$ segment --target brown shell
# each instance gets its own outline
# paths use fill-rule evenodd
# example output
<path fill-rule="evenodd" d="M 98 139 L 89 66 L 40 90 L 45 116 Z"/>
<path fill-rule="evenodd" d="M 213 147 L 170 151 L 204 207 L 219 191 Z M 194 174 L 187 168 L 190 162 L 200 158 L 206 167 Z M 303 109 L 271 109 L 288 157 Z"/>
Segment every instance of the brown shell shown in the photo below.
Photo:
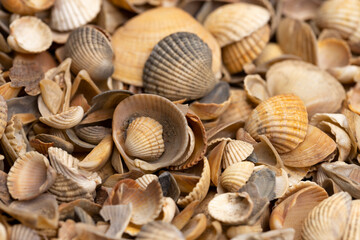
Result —
<path fill-rule="evenodd" d="M 245 125 L 245 129 L 254 139 L 259 140 L 259 135 L 266 135 L 279 153 L 286 153 L 296 148 L 305 138 L 308 126 L 308 118 L 305 106 L 301 99 L 295 95 L 291 94 L 285 95 L 278 95 L 261 102 L 252 112 Z"/>
<path fill-rule="evenodd" d="M 143 75 L 143 83 L 145 92 L 161 95 L 171 100 L 175 100 L 186 99 L 191 100 L 201 98 L 212 90 L 216 82 L 215 77 L 211 69 L 212 59 L 212 53 L 208 45 L 195 34 L 187 32 L 179 32 L 170 35 L 160 41 L 153 49 L 148 59 L 145 64 Z"/>
<path fill-rule="evenodd" d="M 8 113 L 8 109 L 7 104 L 4 98 L 0 94 L 0 138 L 2 137 L 5 131 L 5 130 L 7 123 Z"/>
<path fill-rule="evenodd" d="M 111 129 L 103 126 L 85 126 L 83 127 L 75 128 L 76 134 L 79 138 L 91 144 L 98 144 L 106 135 L 111 134 Z"/>
<path fill-rule="evenodd" d="M 112 63 L 113 57 L 113 52 L 110 40 L 104 32 L 104 31 L 96 27 L 92 26 L 84 26 L 72 31 L 65 45 L 65 58 L 69 57 L 72 59 L 71 70 L 74 74 L 78 74 L 80 70 L 86 70 L 94 81 L 104 81 L 108 79 L 114 72 L 114 68 Z"/>
<path fill-rule="evenodd" d="M 84 113 L 84 112 L 83 108 L 79 106 L 74 106 L 76 107 L 71 107 L 67 110 L 57 114 L 53 115 L 40 117 L 39 120 L 49 126 L 53 127 L 57 129 L 68 129 L 73 127 L 77 125 L 82 120 Z"/>

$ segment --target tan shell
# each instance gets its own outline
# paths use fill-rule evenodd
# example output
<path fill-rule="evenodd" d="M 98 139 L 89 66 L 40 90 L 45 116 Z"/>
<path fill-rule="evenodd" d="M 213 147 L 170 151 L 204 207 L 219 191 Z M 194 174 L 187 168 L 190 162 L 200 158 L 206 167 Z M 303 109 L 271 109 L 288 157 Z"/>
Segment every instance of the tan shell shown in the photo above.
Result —
<path fill-rule="evenodd" d="M 279 95 L 268 99 L 260 103 L 252 112 L 245 125 L 245 129 L 254 139 L 259 140 L 259 135 L 263 134 L 267 136 L 279 153 L 286 153 L 296 148 L 305 138 L 308 125 L 307 113 L 304 105 L 300 98 L 292 94 L 288 94 L 286 95 Z"/>
<path fill-rule="evenodd" d="M 6 127 L 5 132 L 6 137 L 9 142 L 10 146 L 15 152 L 17 156 L 21 156 L 22 154 L 26 153 L 27 147 L 26 143 L 27 141 L 25 132 L 24 132 L 22 123 L 20 119 L 15 115 L 14 114 L 8 123 Z"/>
<path fill-rule="evenodd" d="M 147 171 L 154 171 L 162 167 L 169 166 L 180 160 L 185 151 L 189 141 L 186 118 L 180 110 L 171 102 L 163 97 L 147 94 L 137 94 L 127 98 L 119 103 L 115 110 L 113 120 L 113 138 L 117 148 L 124 159 L 129 169 L 134 168 L 135 166 Z M 129 124 L 134 118 L 143 116 L 151 118 L 157 121 L 163 126 L 163 137 L 165 145 L 165 151 L 158 159 L 148 162 L 141 159 L 134 159 L 126 154 L 125 143 L 125 135 Z"/>
<path fill-rule="evenodd" d="M 351 206 L 351 197 L 348 193 L 344 192 L 340 192 L 324 200 L 318 205 L 314 208 L 311 211 L 306 218 L 302 227 L 302 233 L 301 237 L 305 240 L 312 239 L 340 239 L 343 235 L 347 225 L 347 221 L 350 214 Z"/>
<path fill-rule="evenodd" d="M 12 87 L 10 82 L 9 82 L 0 86 L 0 95 L 2 95 L 6 101 L 12 98 L 17 97 L 19 92 L 20 92 L 21 88 L 16 87 Z"/>
<path fill-rule="evenodd" d="M 90 3 L 86 0 L 56 0 L 51 12 L 51 20 L 50 25 L 52 29 L 59 31 L 69 31 L 86 24 L 87 23 L 94 19 L 100 10 L 101 4 L 101 0 L 95 0 Z"/>
<path fill-rule="evenodd" d="M 303 142 L 299 144 L 299 146 L 293 150 L 287 153 L 280 155 L 282 160 L 285 165 L 292 167 L 305 167 L 312 166 L 322 161 L 326 160 L 326 158 L 336 150 L 336 142 L 325 133 L 316 127 L 312 126 L 313 125 L 308 125 L 307 133 Z"/>
<path fill-rule="evenodd" d="M 76 134 L 79 138 L 91 144 L 99 144 L 104 137 L 109 134 L 111 134 L 111 129 L 103 126 L 87 126 L 83 127 L 75 128 Z"/>
<path fill-rule="evenodd" d="M 35 230 L 25 226 L 21 224 L 17 224 L 11 227 L 11 235 L 10 239 L 13 240 L 24 239 L 41 240 L 40 236 L 39 236 Z M 8 238 L 3 238 L 6 239 Z"/>
<path fill-rule="evenodd" d="M 224 150 L 223 158 L 222 163 L 222 168 L 226 169 L 228 167 L 231 165 L 244 160 L 253 152 L 254 148 L 252 144 L 239 140 L 230 140 L 232 141 L 228 141 Z"/>
<path fill-rule="evenodd" d="M 176 32 L 186 31 L 197 34 L 209 47 L 213 51 L 212 68 L 216 76 L 220 73 L 221 62 L 220 55 L 220 49 L 216 41 L 208 31 L 199 23 L 188 14 L 179 8 L 166 8 L 162 7 L 149 10 L 127 21 L 125 25 L 117 30 L 112 37 L 112 43 L 115 54 L 115 71 L 112 78 L 132 85 L 139 86 L 143 85 L 142 80 L 143 68 L 148 57 L 152 49 L 160 40 L 169 35 Z"/>
<path fill-rule="evenodd" d="M 233 238 L 241 234 L 261 232 L 263 232 L 263 230 L 260 224 L 256 224 L 254 225 L 242 225 L 229 227 L 227 231 L 226 232 L 226 236 L 232 239 Z"/>
<path fill-rule="evenodd" d="M 230 89 L 230 97 L 231 101 L 229 106 L 225 112 L 220 116 L 220 123 L 228 123 L 233 122 L 237 120 L 241 120 L 246 121 L 246 120 L 250 114 L 253 108 L 250 102 L 247 98 L 246 93 L 244 90 L 238 89 Z"/>
<path fill-rule="evenodd" d="M 254 168 L 254 164 L 252 162 L 244 161 L 243 162 L 239 162 L 228 166 L 222 174 L 220 180 L 222 186 L 226 189 L 231 192 L 236 192 L 246 184 L 252 173 Z"/>
<path fill-rule="evenodd" d="M 31 14 L 45 10 L 49 8 L 54 4 L 55 0 L 43 0 L 39 1 L 35 0 L 24 0 L 26 1 L 20 0 L 2 0 L 1 3 L 4 8 L 13 13 L 16 13 L 22 15 L 27 15 Z"/>
<path fill-rule="evenodd" d="M 169 223 L 164 222 L 160 221 L 154 221 L 152 222 L 147 224 L 142 227 L 138 235 L 137 235 L 136 239 L 141 240 L 166 240 L 170 239 L 177 240 L 185 240 L 185 238 L 182 233 L 182 232 L 178 230 L 175 226 Z"/>
<path fill-rule="evenodd" d="M 170 35 L 161 40 L 153 49 L 145 64 L 142 78 L 145 92 L 160 95 L 172 100 L 186 99 L 191 100 L 200 98 L 209 93 L 214 87 L 216 82 L 215 77 L 211 69 L 212 59 L 212 54 L 211 50 L 206 43 L 199 38 L 196 34 L 188 32 L 178 32 Z"/>
<path fill-rule="evenodd" d="M 158 176 L 157 176 L 153 174 L 146 174 L 141 177 L 136 179 L 136 181 L 139 185 L 141 188 L 145 190 L 150 183 L 154 180 L 157 180 L 158 182 Z"/>
<path fill-rule="evenodd" d="M 10 193 L 13 198 L 21 200 L 25 200 L 32 199 L 36 197 L 47 190 L 54 183 L 56 176 L 55 170 L 51 167 L 47 158 L 41 154 L 35 151 L 31 151 L 24 154 L 19 157 L 11 168 L 8 175 L 7 181 L 7 185 Z"/>
<path fill-rule="evenodd" d="M 352 83 L 354 82 L 358 82 L 359 79 L 360 81 L 360 68 L 359 66 L 351 65 L 347 65 L 349 66 L 341 67 L 337 67 L 329 69 L 328 70 L 329 73 L 333 76 L 340 82 L 344 84 Z M 349 99 L 349 94 L 348 97 Z"/>
<path fill-rule="evenodd" d="M 269 98 L 269 94 L 267 88 L 266 83 L 263 78 L 259 75 L 258 74 L 254 75 L 247 75 L 244 80 L 244 90 L 245 90 L 248 97 L 253 103 L 258 104 L 262 101 L 263 101 Z"/>
<path fill-rule="evenodd" d="M 342 239 L 345 240 L 349 240 L 358 239 L 360 236 L 360 223 L 359 219 L 360 213 L 360 200 L 353 200 L 350 214 L 346 229 Z"/>
<path fill-rule="evenodd" d="M 43 100 L 47 107 L 51 112 L 53 114 L 57 114 L 59 110 L 62 103 L 63 97 L 63 92 L 60 87 L 57 83 L 51 80 L 45 79 L 44 79 L 39 82 L 40 87 L 42 100 Z"/>
<path fill-rule="evenodd" d="M 280 47 L 279 44 L 270 42 L 266 45 L 261 53 L 255 61 L 255 63 L 257 66 L 265 64 L 270 61 L 279 57 L 284 54 L 284 53 Z"/>
<path fill-rule="evenodd" d="M 220 104 L 216 103 L 202 103 L 198 101 L 191 103 L 190 108 L 201 120 L 213 120 L 219 117 L 226 111 L 229 106 L 231 102 L 231 98 L 229 98 L 229 99 Z"/>
<path fill-rule="evenodd" d="M 189 240 L 193 240 L 198 239 L 199 236 L 205 231 L 207 224 L 207 219 L 205 215 L 206 214 L 201 213 L 196 215 L 182 228 L 182 233 L 184 234 L 185 238 Z"/>
<path fill-rule="evenodd" d="M 78 74 L 82 69 L 86 70 L 94 81 L 104 81 L 108 79 L 113 73 L 114 69 L 112 62 L 113 58 L 113 53 L 111 43 L 109 38 L 103 30 L 99 28 L 92 26 L 84 26 L 72 31 L 65 45 L 65 58 L 69 57 L 73 60 L 71 66 L 71 70 L 74 74 Z M 94 5 L 93 1 L 90 5 Z M 75 2 L 79 0 L 73 0 Z"/>
<path fill-rule="evenodd" d="M 7 104 L 4 98 L 0 94 L 0 139 L 3 135 L 7 124 L 8 113 L 8 109 Z"/>
<path fill-rule="evenodd" d="M 344 40 L 332 38 L 328 38 L 317 42 L 318 48 L 318 66 L 323 69 L 329 69 L 337 67 L 344 67 L 348 65 L 350 65 L 351 53 L 350 49 L 348 45 Z"/>
<path fill-rule="evenodd" d="M 39 19 L 35 17 L 26 16 L 18 19 L 11 23 L 10 28 L 10 34 L 7 40 L 11 48 L 18 52 L 25 53 L 38 53 L 42 52 L 46 50 L 51 46 L 52 40 L 52 36 L 50 28 L 44 23 Z M 33 40 L 36 39 L 36 41 Z"/>
<path fill-rule="evenodd" d="M 140 158 L 148 161 L 152 161 L 157 159 L 164 153 L 165 147 L 163 137 L 163 128 L 161 124 L 155 120 L 151 118 L 147 117 L 138 117 L 131 122 L 128 127 L 126 133 L 125 145 L 124 145 L 126 153 L 130 156 Z"/>
<path fill-rule="evenodd" d="M 292 93 L 298 95 L 305 104 L 310 118 L 316 113 L 323 112 L 336 112 L 341 106 L 342 101 L 345 99 L 345 91 L 343 87 L 336 79 L 326 72 L 315 66 L 304 62 L 289 60 L 273 65 L 266 74 L 268 90 L 271 96 L 286 93 Z M 313 86 L 309 89 L 309 85 Z"/>
<path fill-rule="evenodd" d="M 235 237 L 231 240 L 248 240 L 252 239 L 269 240 L 267 239 L 276 240 L 294 240 L 295 230 L 291 228 L 283 228 L 285 229 L 281 229 L 264 232 L 258 233 L 252 233 L 242 234 Z"/>
<path fill-rule="evenodd" d="M 215 219 L 223 223 L 228 224 L 238 224 L 245 223 L 250 215 L 253 209 L 253 203 L 251 199 L 247 193 L 243 192 L 244 193 L 228 193 L 220 194 L 216 196 L 209 202 L 208 207 L 209 214 Z"/>
<path fill-rule="evenodd" d="M 106 222 L 110 220 L 110 226 L 107 230 L 105 235 L 110 236 L 113 238 L 121 238 L 122 235 L 127 225 L 129 224 L 132 212 L 132 204 L 129 204 L 125 205 L 115 205 L 103 206 L 100 212 L 100 214 Z"/>
<path fill-rule="evenodd" d="M 76 107 L 71 107 L 67 110 L 58 114 L 52 115 L 45 117 L 40 117 L 39 120 L 49 126 L 53 127 L 57 129 L 66 129 L 71 128 L 77 125 L 82 120 L 84 113 L 84 112 L 83 108 L 79 106 L 74 106 Z"/>

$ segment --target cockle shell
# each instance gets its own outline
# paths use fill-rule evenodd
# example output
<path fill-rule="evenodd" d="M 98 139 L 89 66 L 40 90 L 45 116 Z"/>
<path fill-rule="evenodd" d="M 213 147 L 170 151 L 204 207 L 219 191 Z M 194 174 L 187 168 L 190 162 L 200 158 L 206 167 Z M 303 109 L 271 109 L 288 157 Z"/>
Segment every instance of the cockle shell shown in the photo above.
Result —
<path fill-rule="evenodd" d="M 222 168 L 226 169 L 228 167 L 231 165 L 244 160 L 248 157 L 250 156 L 254 149 L 252 145 L 249 143 L 239 140 L 231 140 L 229 141 L 228 141 L 224 150 L 222 162 Z"/>
<path fill-rule="evenodd" d="M 220 73 L 221 63 L 219 46 L 214 38 L 203 26 L 184 11 L 178 8 L 169 8 L 161 7 L 146 11 L 127 21 L 125 25 L 119 28 L 114 34 L 112 38 L 112 43 L 115 54 L 115 59 L 114 63 L 115 67 L 113 78 L 132 85 L 139 86 L 143 86 L 142 78 L 143 70 L 146 60 L 155 45 L 163 38 L 173 33 L 184 31 L 194 33 L 206 43 L 207 43 L 213 54 L 212 61 L 212 69 L 217 77 Z"/>
<path fill-rule="evenodd" d="M 360 238 L 360 223 L 359 219 L 360 215 L 360 200 L 353 200 L 352 203 L 350 214 L 346 229 L 342 239 L 345 240 L 351 240 Z"/>
<path fill-rule="evenodd" d="M 239 162 L 231 165 L 226 168 L 222 174 L 220 180 L 222 186 L 226 189 L 231 192 L 236 192 L 245 185 L 245 184 L 251 175 L 253 171 L 254 165 L 252 162 L 244 161 L 243 162 Z"/>
<path fill-rule="evenodd" d="M 211 69 L 212 59 L 212 54 L 211 50 L 206 43 L 199 38 L 196 34 L 188 32 L 179 32 L 170 35 L 161 40 L 153 49 L 148 59 L 145 64 L 143 75 L 143 83 L 145 92 L 161 95 L 171 100 L 175 100 L 186 99 L 191 100 L 200 98 L 209 93 L 216 83 L 215 77 Z"/>
<path fill-rule="evenodd" d="M 37 240 L 41 240 L 40 236 L 39 236 L 35 230 L 25 226 L 21 224 L 17 224 L 12 227 L 11 228 L 11 235 L 10 239 L 13 240 L 28 239 Z M 8 238 L 3 238 L 6 239 Z"/>
<path fill-rule="evenodd" d="M 89 1 L 85 0 L 56 0 L 51 12 L 51 20 L 50 25 L 52 29 L 59 31 L 69 31 L 86 24 L 87 23 L 94 19 L 100 10 L 101 4 L 101 0 L 95 0 L 90 3 Z"/>
<path fill-rule="evenodd" d="M 288 94 L 286 95 L 279 95 L 268 99 L 260 103 L 252 112 L 245 125 L 245 129 L 254 139 L 259 140 L 259 135 L 266 135 L 279 153 L 286 153 L 296 148 L 305 138 L 308 126 L 308 118 L 305 106 L 304 105 L 300 98 L 292 94 Z"/>
<path fill-rule="evenodd" d="M 126 153 L 130 156 L 140 158 L 149 161 L 155 160 L 159 158 L 163 154 L 165 147 L 163 137 L 163 128 L 161 124 L 155 120 L 151 118 L 147 117 L 138 117 L 131 122 L 128 127 L 126 132 L 125 149 Z"/>
<path fill-rule="evenodd" d="M 65 58 L 69 57 L 73 60 L 71 66 L 71 70 L 74 74 L 78 74 L 80 70 L 86 70 L 94 81 L 104 81 L 113 74 L 114 68 L 112 63 L 113 57 L 113 53 L 111 43 L 109 38 L 103 30 L 99 28 L 92 26 L 84 26 L 72 31 L 65 45 Z M 95 3 L 91 3 L 92 6 Z"/>
<path fill-rule="evenodd" d="M 47 158 L 41 154 L 35 151 L 31 151 L 24 154 L 19 157 L 11 168 L 8 175 L 7 181 L 7 185 L 10 193 L 13 198 L 21 200 L 25 200 L 32 199 L 36 197 L 47 190 L 54 183 L 56 176 L 55 170 L 51 167 Z"/>
<path fill-rule="evenodd" d="M 109 134 L 111 134 L 111 129 L 103 126 L 85 126 L 83 127 L 75 128 L 76 134 L 79 138 L 91 144 L 99 144 L 104 137 Z"/>
<path fill-rule="evenodd" d="M 158 176 L 157 176 L 153 174 L 146 174 L 141 177 L 136 179 L 136 181 L 139 185 L 139 186 L 145 190 L 148 185 L 154 180 L 158 181 Z"/>
<path fill-rule="evenodd" d="M 25 53 L 39 53 L 44 51 L 50 47 L 52 42 L 52 36 L 50 28 L 43 22 L 39 18 L 29 16 L 25 16 L 18 19 L 11 23 L 10 28 L 10 34 L 7 40 L 11 48 L 18 52 Z M 33 40 L 36 39 L 36 41 Z"/>
<path fill-rule="evenodd" d="M 13 13 L 16 13 L 22 15 L 29 15 L 45 10 L 49 8 L 54 4 L 55 0 L 39 0 L 41 1 L 35 0 L 7 0 L 2 0 L 1 3 L 4 8 Z"/>
<path fill-rule="evenodd" d="M 77 125 L 82 119 L 84 115 L 84 111 L 82 107 L 78 106 L 74 106 L 76 107 L 71 107 L 67 110 L 63 112 L 53 115 L 40 117 L 39 120 L 49 126 L 53 127 L 57 129 L 66 129 L 71 128 Z"/>
<path fill-rule="evenodd" d="M 164 222 L 160 221 L 153 221 L 143 226 L 140 231 L 136 238 L 136 239 L 141 240 L 166 240 L 170 239 L 177 240 L 185 240 L 185 238 L 182 233 L 182 232 L 178 230 L 175 226 L 169 223 Z"/>
<path fill-rule="evenodd" d="M 302 227 L 302 233 L 301 237 L 305 240 L 330 239 L 340 239 L 343 235 L 347 225 L 348 218 L 350 214 L 351 206 L 351 196 L 346 192 L 340 192 L 324 200 L 318 205 L 314 208 L 311 211 L 306 218 Z"/>

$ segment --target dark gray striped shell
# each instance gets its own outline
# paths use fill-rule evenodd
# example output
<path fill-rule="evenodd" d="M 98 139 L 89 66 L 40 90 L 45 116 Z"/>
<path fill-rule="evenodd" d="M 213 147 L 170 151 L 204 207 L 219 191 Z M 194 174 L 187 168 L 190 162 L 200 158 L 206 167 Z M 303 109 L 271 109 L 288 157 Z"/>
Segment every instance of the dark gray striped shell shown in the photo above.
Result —
<path fill-rule="evenodd" d="M 201 40 L 196 34 L 185 32 L 179 32 L 170 35 L 161 40 L 154 48 L 146 62 L 143 73 L 143 79 L 145 92 L 150 93 L 157 94 L 172 100 L 186 99 L 191 100 L 201 98 L 212 90 L 216 83 L 215 77 L 211 69 L 212 65 L 212 54 L 211 50 L 206 43 Z"/>
<path fill-rule="evenodd" d="M 65 45 L 65 58 L 69 57 L 73 60 L 71 66 L 71 70 L 75 75 L 82 69 L 86 70 L 94 81 L 104 81 L 111 76 L 114 70 L 113 63 L 112 64 L 113 56 L 113 52 L 112 48 L 111 43 L 108 36 L 100 29 L 96 27 L 92 26 L 85 26 L 76 29 L 72 31 Z"/>

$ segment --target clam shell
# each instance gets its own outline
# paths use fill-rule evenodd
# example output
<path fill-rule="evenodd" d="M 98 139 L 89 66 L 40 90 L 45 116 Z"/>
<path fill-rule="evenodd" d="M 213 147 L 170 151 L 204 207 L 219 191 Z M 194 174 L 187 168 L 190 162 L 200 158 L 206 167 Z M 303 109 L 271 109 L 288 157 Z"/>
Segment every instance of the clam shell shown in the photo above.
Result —
<path fill-rule="evenodd" d="M 342 239 L 345 240 L 349 240 L 356 239 L 360 238 L 360 223 L 359 219 L 360 215 L 360 200 L 353 200 L 350 214 L 347 226 L 345 230 L 345 232 Z"/>
<path fill-rule="evenodd" d="M 143 159 L 148 161 L 152 161 L 158 159 L 163 153 L 165 149 L 165 146 L 163 138 L 163 128 L 161 124 L 155 120 L 151 118 L 147 117 L 138 117 L 131 122 L 128 127 L 126 133 L 126 138 L 124 147 L 127 154 L 131 156 Z"/>
<path fill-rule="evenodd" d="M 5 130 L 5 134 L 10 146 L 18 156 L 20 156 L 25 153 L 26 153 L 27 147 L 26 143 L 27 141 L 25 132 L 24 132 L 22 123 L 20 119 L 15 115 L 13 115 L 13 116 L 8 123 Z"/>
<path fill-rule="evenodd" d="M 39 134 L 35 136 L 35 139 L 37 139 L 45 143 L 53 143 L 54 145 L 54 147 L 60 148 L 64 150 L 69 153 L 72 153 L 74 150 L 74 145 L 69 142 L 65 140 L 64 139 L 64 138 L 58 136 L 46 134 Z"/>
<path fill-rule="evenodd" d="M 297 148 L 287 153 L 280 155 L 282 160 L 286 166 L 295 167 L 305 167 L 312 166 L 322 161 L 326 160 L 326 158 L 336 150 L 336 143 L 325 133 L 316 127 L 309 125 L 308 128 L 307 133 L 303 142 L 299 144 Z"/>
<path fill-rule="evenodd" d="M 106 235 L 111 237 L 114 238 L 120 238 L 122 235 L 126 227 L 130 221 L 132 210 L 132 203 L 125 205 L 115 205 L 103 206 L 100 212 L 100 214 L 106 221 L 110 220 L 110 226 L 106 232 Z"/>
<path fill-rule="evenodd" d="M 172 224 L 160 221 L 153 221 L 143 226 L 140 231 L 136 238 L 138 240 L 166 240 L 170 239 L 179 240 L 184 240 L 185 238 L 181 232 L 173 225 Z"/>
<path fill-rule="evenodd" d="M 76 133 L 77 136 L 81 139 L 91 144 L 99 144 L 104 137 L 109 134 L 111 134 L 111 129 L 103 126 L 83 126 L 85 127 L 80 127 L 75 129 Z"/>
<path fill-rule="evenodd" d="M 17 224 L 12 227 L 11 228 L 10 240 L 15 240 L 28 239 L 37 240 L 41 240 L 40 236 L 38 235 L 36 231 L 32 229 L 21 224 Z M 6 239 L 5 237 L 4 239 Z"/>
<path fill-rule="evenodd" d="M 227 231 L 226 232 L 226 236 L 232 239 L 241 234 L 261 232 L 263 232 L 263 230 L 260 224 L 257 224 L 253 225 L 242 225 L 229 227 Z"/>
<path fill-rule="evenodd" d="M 193 215 L 195 211 L 199 204 L 199 201 L 197 200 L 192 202 L 188 205 L 177 215 L 176 215 L 172 221 L 172 224 L 181 230 L 187 223 Z"/>
<path fill-rule="evenodd" d="M 113 120 L 113 138 L 117 148 L 124 159 L 129 169 L 134 168 L 134 166 L 146 171 L 154 171 L 162 167 L 169 166 L 180 160 L 186 149 L 189 140 L 188 136 L 187 123 L 184 115 L 172 102 L 160 96 L 144 94 L 138 94 L 129 97 L 119 103 L 115 110 Z M 161 157 L 156 160 L 149 162 L 139 159 L 133 159 L 126 154 L 125 143 L 125 135 L 128 125 L 133 119 L 138 117 L 148 117 L 153 119 L 160 123 L 163 127 L 163 137 L 165 145 L 165 150 Z"/>
<path fill-rule="evenodd" d="M 268 99 L 260 103 L 252 112 L 245 125 L 245 129 L 254 139 L 259 140 L 259 135 L 263 134 L 267 136 L 279 153 L 286 153 L 296 148 L 305 138 L 308 125 L 308 121 L 306 109 L 300 98 L 292 94 L 288 94 L 286 95 L 279 95 Z"/>
<path fill-rule="evenodd" d="M 21 88 L 16 87 L 12 87 L 10 82 L 9 82 L 0 86 L 0 95 L 2 95 L 5 100 L 9 100 L 9 99 L 17 97 L 21 89 Z"/>
<path fill-rule="evenodd" d="M 345 98 L 345 91 L 342 85 L 334 78 L 331 75 L 315 66 L 304 62 L 289 60 L 276 64 L 271 67 L 267 73 L 267 84 L 270 95 L 276 95 L 286 93 L 292 93 L 298 95 L 304 102 L 308 112 L 309 118 L 316 113 L 326 112 L 330 113 L 335 112 L 341 107 L 341 103 Z M 308 87 L 310 83 L 313 86 L 310 90 Z"/>
<path fill-rule="evenodd" d="M 199 236 L 205 231 L 207 224 L 207 220 L 206 216 L 202 213 L 195 215 L 182 229 L 182 233 L 184 234 L 185 238 L 189 240 L 193 240 L 198 239 Z"/>
<path fill-rule="evenodd" d="M 79 106 L 74 106 L 76 107 L 70 107 L 69 109 L 58 114 L 52 115 L 45 117 L 40 117 L 39 120 L 49 126 L 59 129 L 66 129 L 71 128 L 77 125 L 82 119 L 83 118 L 84 112 L 83 108 Z"/>
<path fill-rule="evenodd" d="M 95 0 L 90 3 L 86 0 L 56 0 L 51 12 L 51 20 L 50 25 L 52 29 L 59 31 L 67 31 L 72 30 L 83 25 L 84 25 L 94 19 L 100 10 L 101 4 L 101 0 Z"/>
<path fill-rule="evenodd" d="M 236 192 L 241 188 L 243 187 L 250 177 L 253 171 L 254 166 L 255 165 L 251 162 L 243 161 L 245 162 L 239 162 L 228 166 L 222 174 L 220 180 L 222 186 L 226 189 L 231 192 Z"/>
<path fill-rule="evenodd" d="M 230 97 L 231 101 L 229 106 L 226 110 L 220 117 L 220 123 L 228 123 L 233 122 L 239 120 L 245 121 L 247 119 L 251 112 L 253 108 L 251 104 L 247 99 L 246 93 L 244 90 L 236 89 L 230 89 Z"/>
<path fill-rule="evenodd" d="M 7 185 L 10 193 L 13 198 L 21 200 L 25 200 L 32 199 L 36 197 L 47 190 L 54 183 L 56 176 L 55 170 L 51 167 L 47 158 L 41 154 L 34 151 L 32 151 L 24 154 L 19 157 L 11 168 L 8 175 L 7 181 Z"/>
<path fill-rule="evenodd" d="M 73 60 L 71 66 L 71 71 L 76 74 L 78 74 L 80 70 L 86 70 L 94 81 L 104 81 L 108 79 L 112 74 L 114 72 L 114 68 L 112 63 L 113 57 L 113 53 L 110 41 L 105 33 L 100 29 L 96 27 L 92 26 L 84 26 L 72 31 L 65 45 L 65 58 L 69 57 Z M 72 2 L 81 2 L 78 0 L 76 0 Z"/>
<path fill-rule="evenodd" d="M 1 3 L 4 8 L 13 13 L 16 13 L 22 15 L 29 15 L 45 10 L 49 8 L 54 4 L 55 0 L 36 1 L 32 1 L 12 0 L 3 0 Z"/>
<path fill-rule="evenodd" d="M 115 54 L 115 71 L 112 78 L 132 85 L 139 86 L 143 86 L 142 78 L 143 68 L 148 57 L 154 46 L 163 38 L 173 33 L 185 31 L 193 33 L 197 35 L 206 43 L 213 52 L 212 65 L 213 70 L 216 76 L 220 73 L 221 64 L 220 55 L 220 49 L 214 37 L 199 23 L 187 13 L 178 8 L 169 8 L 161 7 L 149 10 L 127 21 L 125 25 L 117 30 L 112 37 L 112 43 Z"/>
<path fill-rule="evenodd" d="M 185 98 L 191 100 L 200 98 L 209 93 L 216 83 L 215 77 L 211 69 L 212 59 L 212 54 L 211 50 L 206 43 L 199 38 L 196 34 L 188 32 L 179 32 L 170 35 L 160 41 L 153 49 L 148 59 L 145 64 L 143 75 L 143 83 L 145 92 L 161 95 L 171 100 L 179 100 Z"/>
<path fill-rule="evenodd" d="M 220 194 L 216 196 L 209 202 L 208 207 L 209 214 L 215 219 L 223 223 L 228 224 L 238 224 L 245 223 L 250 215 L 253 209 L 253 203 L 251 199 L 247 193 L 243 192 L 244 193 L 228 193 Z"/>
<path fill-rule="evenodd" d="M 283 55 L 284 53 L 282 49 L 280 47 L 278 43 L 273 43 L 271 42 L 266 45 L 261 53 L 255 61 L 255 64 L 258 66 L 264 65 L 272 60 L 277 58 Z"/>
<path fill-rule="evenodd" d="M 0 95 L 0 138 L 2 137 L 5 131 L 6 126 L 7 124 L 8 112 L 8 108 L 7 103 L 3 97 L 3 96 Z"/>
<path fill-rule="evenodd" d="M 157 176 L 153 174 L 146 174 L 141 177 L 136 179 L 136 181 L 139 185 L 141 188 L 145 190 L 150 183 L 154 180 L 157 180 L 158 182 L 158 176 Z"/>
<path fill-rule="evenodd" d="M 40 84 L 41 95 L 42 99 L 46 105 L 46 107 L 50 110 L 52 114 L 57 114 L 59 110 L 62 103 L 63 97 L 63 93 L 59 85 L 55 82 L 51 80 L 45 79 L 44 79 L 40 81 L 39 86 Z"/>
<path fill-rule="evenodd" d="M 228 141 L 224 150 L 222 164 L 222 168 L 226 169 L 228 167 L 234 164 L 242 161 L 249 157 L 252 152 L 253 152 L 254 148 L 252 144 L 239 140 L 230 140 L 232 141 Z"/>
<path fill-rule="evenodd" d="M 178 208 L 175 202 L 172 198 L 168 197 L 164 197 L 163 200 L 163 204 L 162 211 L 157 219 L 158 220 L 162 220 L 160 221 L 171 223 L 171 222 L 176 214 L 177 213 L 179 212 Z"/>
<path fill-rule="evenodd" d="M 266 240 L 270 239 L 283 240 L 294 240 L 295 230 L 291 228 L 285 228 L 283 229 L 274 230 L 260 233 L 253 233 L 241 234 L 231 239 L 234 240 L 242 240 L 257 239 Z"/>
<path fill-rule="evenodd" d="M 267 89 L 266 82 L 265 82 L 260 75 L 256 74 L 257 75 L 247 75 L 244 80 L 244 88 L 248 97 L 253 103 L 258 104 L 262 101 L 263 101 L 269 98 L 269 94 Z"/>
<path fill-rule="evenodd" d="M 25 53 L 38 53 L 42 52 L 46 50 L 51 46 L 52 40 L 52 36 L 50 28 L 43 22 L 39 19 L 35 17 L 28 16 L 24 16 L 12 22 L 10 26 L 10 34 L 7 40 L 11 48 L 18 52 Z M 33 41 L 34 38 L 37 41 Z"/>
<path fill-rule="evenodd" d="M 323 69 L 330 69 L 338 67 L 344 67 L 350 65 L 351 53 L 350 49 L 348 45 L 344 40 L 332 38 L 328 38 L 320 41 L 318 41 L 318 66 Z"/>
<path fill-rule="evenodd" d="M 340 192 L 324 200 L 318 205 L 314 208 L 311 211 L 307 216 L 302 227 L 302 232 L 301 236 L 303 240 L 314 239 L 340 239 L 343 235 L 347 225 L 347 221 L 350 214 L 351 206 L 351 197 L 348 193 L 344 192 Z"/>

